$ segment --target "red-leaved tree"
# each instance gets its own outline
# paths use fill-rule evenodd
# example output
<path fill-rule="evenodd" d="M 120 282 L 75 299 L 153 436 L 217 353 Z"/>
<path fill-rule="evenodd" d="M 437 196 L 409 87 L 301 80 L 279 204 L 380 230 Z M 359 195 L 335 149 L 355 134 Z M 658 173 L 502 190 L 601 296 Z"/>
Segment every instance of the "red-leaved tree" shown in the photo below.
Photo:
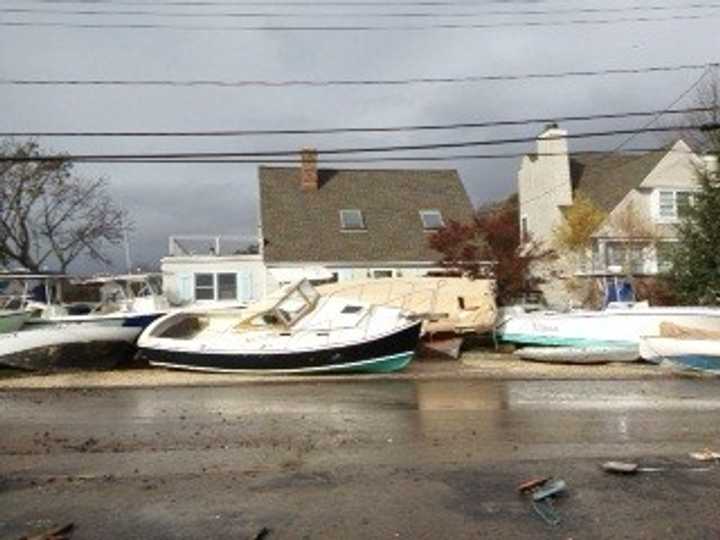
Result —
<path fill-rule="evenodd" d="M 429 238 L 430 247 L 442 255 L 441 262 L 446 268 L 458 271 L 472 278 L 495 278 L 497 286 L 497 300 L 499 304 L 506 305 L 519 298 L 524 291 L 535 289 L 540 281 L 531 274 L 532 264 L 551 255 L 551 252 L 542 249 L 529 239 L 521 243 L 517 197 L 511 197 L 507 200 L 478 211 L 471 223 L 459 223 L 451 220 L 445 227 Z"/>

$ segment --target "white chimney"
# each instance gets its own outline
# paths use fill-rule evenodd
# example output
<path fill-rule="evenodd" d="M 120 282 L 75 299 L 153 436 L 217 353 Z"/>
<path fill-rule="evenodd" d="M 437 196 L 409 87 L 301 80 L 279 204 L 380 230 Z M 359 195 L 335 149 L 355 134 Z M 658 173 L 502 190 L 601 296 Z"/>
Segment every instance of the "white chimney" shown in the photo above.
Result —
<path fill-rule="evenodd" d="M 559 157 L 562 159 L 567 159 L 568 150 L 567 137 L 567 131 L 559 128 L 557 124 L 548 124 L 543 132 L 538 136 L 537 145 L 537 152 L 541 158 L 548 154 L 553 154 L 546 157 Z"/>
<path fill-rule="evenodd" d="M 705 169 L 710 177 L 717 179 L 720 172 L 720 167 L 718 161 L 718 155 L 706 154 L 702 158 L 704 163 Z"/>

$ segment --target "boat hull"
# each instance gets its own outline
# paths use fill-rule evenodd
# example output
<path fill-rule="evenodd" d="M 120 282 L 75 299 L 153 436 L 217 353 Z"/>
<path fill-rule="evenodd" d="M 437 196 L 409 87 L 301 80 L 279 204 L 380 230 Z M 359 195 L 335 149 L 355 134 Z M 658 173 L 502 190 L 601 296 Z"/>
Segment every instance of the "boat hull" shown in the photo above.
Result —
<path fill-rule="evenodd" d="M 720 341 L 712 339 L 681 339 L 669 337 L 646 337 L 641 340 L 640 347 L 640 354 L 644 360 L 656 363 L 669 362 L 679 367 L 711 372 L 720 373 Z"/>
<path fill-rule="evenodd" d="M 28 317 L 28 313 L 20 311 L 15 312 L 0 312 L 0 334 L 5 334 L 18 331 L 25 323 Z"/>
<path fill-rule="evenodd" d="M 638 344 L 642 336 L 660 335 L 660 324 L 669 322 L 685 326 L 711 331 L 720 331 L 720 310 L 701 309 L 689 310 L 674 308 L 652 308 L 630 309 L 611 309 L 597 312 L 585 311 L 562 313 L 543 312 L 531 313 L 509 314 L 502 319 L 497 328 L 498 338 L 504 341 L 522 344 L 558 346 L 576 346 L 580 347 L 597 346 L 627 345 Z"/>
<path fill-rule="evenodd" d="M 613 362 L 634 362 L 640 359 L 638 347 L 636 345 L 627 347 L 615 346 L 569 347 L 528 347 L 517 350 L 514 354 L 522 359 L 537 362 L 581 364 L 601 364 Z"/>
<path fill-rule="evenodd" d="M 190 351 L 156 347 L 140 347 L 139 352 L 152 366 L 203 371 L 232 372 L 311 373 L 336 372 L 360 372 L 371 373 L 396 371 L 405 368 L 413 357 L 420 336 L 421 322 L 419 321 L 399 330 L 373 340 L 328 348 L 300 351 L 282 351 L 246 353 L 222 351 L 213 351 L 207 349 Z"/>
<path fill-rule="evenodd" d="M 60 322 L 66 319 L 45 320 L 44 324 L 29 325 L 21 331 L 0 335 L 0 364 L 16 368 L 37 370 L 67 368 L 111 368 L 134 352 L 133 345 L 144 328 L 162 315 L 160 313 L 97 318 L 83 317 L 67 317 L 73 322 Z"/>

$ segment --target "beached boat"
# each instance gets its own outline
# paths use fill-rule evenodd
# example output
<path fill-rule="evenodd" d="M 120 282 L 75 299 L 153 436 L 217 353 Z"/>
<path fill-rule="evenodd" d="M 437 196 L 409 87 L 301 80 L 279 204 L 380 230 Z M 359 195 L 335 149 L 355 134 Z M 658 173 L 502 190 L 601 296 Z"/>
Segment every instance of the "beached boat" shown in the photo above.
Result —
<path fill-rule="evenodd" d="M 459 335 L 488 333 L 493 330 L 497 315 L 494 280 L 484 279 L 471 279 L 459 277 L 403 277 L 346 281 L 318 286 L 317 290 L 322 295 L 331 295 L 373 304 L 396 307 L 413 314 L 423 320 L 422 333 L 427 336 L 452 334 Z"/>
<path fill-rule="evenodd" d="M 529 344 L 559 346 L 598 346 L 618 344 L 638 344 L 642 336 L 660 335 L 660 325 L 665 322 L 711 331 L 720 331 L 720 309 L 697 307 L 651 307 L 646 302 L 632 303 L 615 302 L 601 311 L 577 310 L 565 312 L 547 311 L 528 311 L 519 307 L 511 307 L 500 310 L 499 320 L 496 330 L 498 338 L 504 341 L 522 344 Z"/>
<path fill-rule="evenodd" d="M 355 372 L 386 372 L 402 369 L 412 360 L 419 338 L 421 321 L 414 319 L 398 308 L 376 305 L 334 296 L 322 296 L 305 280 L 287 286 L 245 310 L 186 310 L 168 315 L 151 324 L 138 339 L 139 354 L 154 366 L 205 371 L 236 372 L 309 373 L 350 371 Z"/>
<path fill-rule="evenodd" d="M 88 367 L 106 366 L 108 358 L 115 357 L 114 352 L 124 350 L 135 341 L 145 327 L 168 311 L 167 303 L 159 292 L 159 287 L 145 275 L 137 275 L 96 278 L 81 283 L 94 286 L 100 292 L 100 301 L 87 304 L 83 303 L 70 305 L 62 303 L 62 284 L 57 276 L 43 276 L 33 276 L 32 280 L 41 277 L 41 286 L 33 289 L 31 294 L 25 294 L 25 325 L 21 331 L 0 336 L 0 364 L 33 369 L 52 369 L 65 362 L 70 353 L 63 355 L 63 350 L 70 349 L 75 345 L 106 344 L 108 350 L 84 363 Z M 35 298 L 39 291 L 41 298 Z"/>
<path fill-rule="evenodd" d="M 679 368 L 713 372 L 720 374 L 720 332 L 710 331 L 670 324 L 662 324 L 659 336 L 643 336 L 640 341 L 640 354 L 644 360 L 660 364 L 664 362 Z"/>
<path fill-rule="evenodd" d="M 21 369 L 44 370 L 68 367 L 103 368 L 113 367 L 121 357 L 117 351 L 127 351 L 138 335 L 140 329 L 135 327 L 123 327 L 74 324 L 60 324 L 0 335 L 0 365 Z M 79 347 L 88 346 L 83 352 Z"/>
<path fill-rule="evenodd" d="M 515 355 L 523 359 L 537 362 L 583 364 L 601 364 L 615 362 L 633 362 L 639 360 L 640 356 L 637 344 L 628 346 L 602 346 L 580 347 L 524 347 L 515 351 Z"/>
<path fill-rule="evenodd" d="M 23 310 L 0 310 L 0 334 L 12 333 L 20 329 L 28 318 L 29 313 Z"/>
<path fill-rule="evenodd" d="M 39 327 L 58 324 L 67 325 L 76 324 L 122 328 L 136 328 L 136 333 L 132 340 L 149 324 L 169 311 L 169 304 L 162 295 L 160 283 L 150 274 L 137 274 L 133 275 L 106 276 L 89 279 L 78 282 L 79 286 L 93 287 L 99 290 L 100 298 L 98 302 L 69 305 L 62 302 L 61 283 L 57 280 L 48 278 L 44 280 L 44 298 L 39 302 L 28 302 L 27 309 L 32 313 L 27 322 L 28 327 Z M 127 331 L 118 332 L 119 341 L 127 341 Z"/>

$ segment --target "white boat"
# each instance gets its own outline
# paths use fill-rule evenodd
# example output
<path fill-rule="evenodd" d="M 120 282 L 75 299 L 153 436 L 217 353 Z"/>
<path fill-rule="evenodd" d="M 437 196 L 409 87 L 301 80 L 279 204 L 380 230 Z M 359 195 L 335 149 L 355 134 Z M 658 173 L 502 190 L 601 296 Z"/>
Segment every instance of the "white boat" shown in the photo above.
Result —
<path fill-rule="evenodd" d="M 26 308 L 31 314 L 26 323 L 28 327 L 37 327 L 62 324 L 67 325 L 75 324 L 122 328 L 134 328 L 135 332 L 129 341 L 133 341 L 146 326 L 169 310 L 169 304 L 162 295 L 160 283 L 150 274 L 125 275 L 100 277 L 79 281 L 79 285 L 99 287 L 100 302 L 81 304 L 81 309 L 76 305 L 62 303 L 62 292 L 60 280 L 48 278 L 44 279 L 45 297 L 42 302 L 29 302 Z M 120 331 L 118 335 L 118 341 L 127 341 L 128 331 Z"/>
<path fill-rule="evenodd" d="M 523 344 L 562 346 L 591 346 L 621 344 L 638 344 L 642 336 L 660 335 L 660 325 L 665 322 L 711 331 L 720 331 L 720 309 L 697 307 L 651 307 L 646 302 L 628 303 L 614 302 L 601 311 L 579 310 L 560 312 L 546 310 L 528 311 L 519 307 L 514 307 L 501 309 L 496 330 L 497 337 L 504 341 Z"/>
<path fill-rule="evenodd" d="M 640 341 L 640 353 L 642 358 L 647 361 L 659 364 L 666 363 L 678 368 L 697 370 L 720 374 L 720 332 L 710 332 L 694 328 L 683 327 L 676 325 L 665 324 L 661 327 L 660 336 L 644 336 Z"/>
<path fill-rule="evenodd" d="M 419 338 L 421 321 L 411 317 L 399 308 L 376 305 L 331 295 L 322 297 L 305 279 L 286 287 L 245 310 L 186 310 L 168 315 L 152 323 L 138 339 L 139 353 L 154 366 L 205 371 L 236 372 L 313 373 L 346 371 L 383 372 L 401 369 L 412 360 Z"/>
<path fill-rule="evenodd" d="M 57 349 L 73 345 L 95 343 L 116 344 L 114 350 L 98 352 L 88 363 L 87 368 L 107 365 L 107 358 L 119 350 L 125 350 L 127 345 L 133 344 L 144 328 L 167 312 L 168 304 L 160 294 L 160 286 L 147 275 L 137 275 L 106 277 L 83 281 L 82 285 L 91 285 L 100 292 L 100 302 L 82 305 L 83 314 L 75 314 L 78 310 L 78 305 L 69 305 L 62 302 L 62 282 L 67 277 L 54 275 L 23 275 L 12 276 L 16 279 L 24 279 L 26 283 L 39 281 L 40 285 L 31 289 L 26 286 L 25 303 L 25 325 L 21 331 L 0 336 L 0 363 L 17 367 L 31 367 L 35 369 L 53 368 L 57 363 L 56 357 L 63 360 Z M 39 299 L 34 296 L 42 292 Z"/>
<path fill-rule="evenodd" d="M 525 360 L 553 363 L 588 364 L 601 364 L 615 362 L 633 362 L 641 359 L 637 345 L 629 346 L 603 346 L 581 347 L 524 347 L 515 351 L 515 355 Z"/>
<path fill-rule="evenodd" d="M 51 369 L 59 367 L 112 367 L 117 361 L 117 357 L 110 351 L 94 349 L 85 354 L 79 354 L 75 349 L 71 355 L 62 355 L 62 349 L 67 346 L 98 344 L 111 344 L 115 347 L 119 343 L 129 346 L 138 336 L 138 328 L 72 324 L 58 324 L 50 326 L 0 335 L 0 365 L 23 369 Z"/>

